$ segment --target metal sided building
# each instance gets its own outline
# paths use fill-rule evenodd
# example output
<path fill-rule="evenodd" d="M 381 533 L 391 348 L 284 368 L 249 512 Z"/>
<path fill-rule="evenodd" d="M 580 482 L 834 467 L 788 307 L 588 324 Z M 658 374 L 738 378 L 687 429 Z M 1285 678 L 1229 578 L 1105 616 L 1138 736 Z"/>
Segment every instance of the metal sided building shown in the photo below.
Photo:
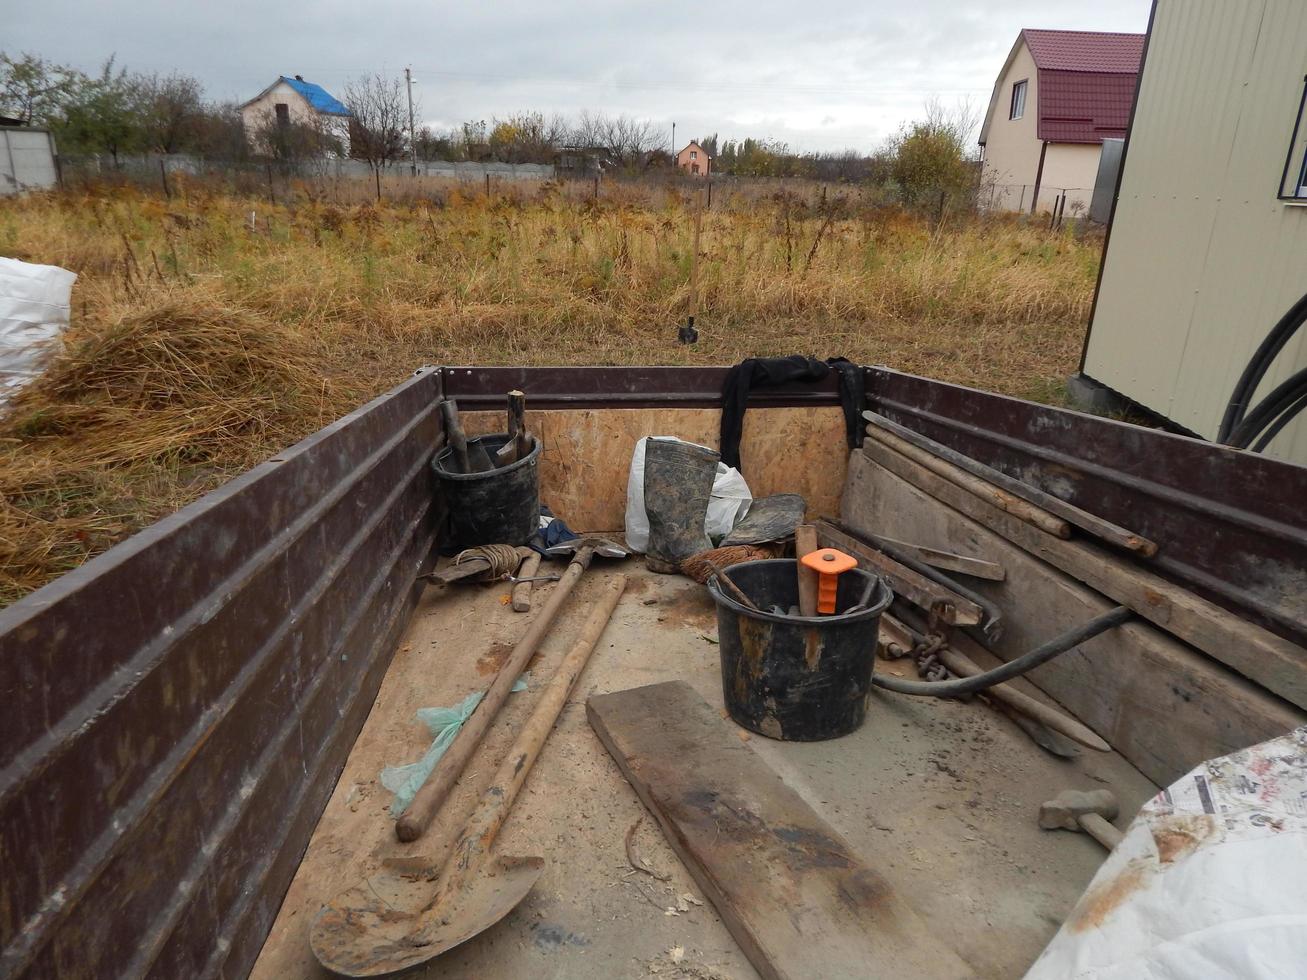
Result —
<path fill-rule="evenodd" d="M 1307 125 L 1303 104 L 1307 72 L 1307 4 L 1300 0 L 1155 0 L 1113 216 L 1081 365 L 1082 374 L 1198 436 L 1216 439 L 1228 401 L 1252 355 L 1280 318 L 1307 292 Z M 1306 327 L 1290 338 L 1255 391 L 1254 403 L 1307 364 Z M 1307 464 L 1307 414 L 1304 410 L 1266 443 L 1265 453 Z"/>

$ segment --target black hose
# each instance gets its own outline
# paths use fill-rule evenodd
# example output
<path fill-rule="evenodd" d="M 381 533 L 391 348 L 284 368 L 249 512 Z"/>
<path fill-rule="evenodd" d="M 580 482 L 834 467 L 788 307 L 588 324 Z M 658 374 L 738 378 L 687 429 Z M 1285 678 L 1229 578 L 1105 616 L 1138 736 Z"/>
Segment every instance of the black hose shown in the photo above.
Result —
<path fill-rule="evenodd" d="M 1296 400 L 1280 414 L 1276 421 L 1266 428 L 1256 443 L 1251 446 L 1252 452 L 1262 452 L 1282 429 L 1307 406 L 1307 388 L 1303 389 Z"/>
<path fill-rule="evenodd" d="M 1230 436 L 1244 419 L 1245 413 L 1257 388 L 1273 361 L 1288 341 L 1307 319 L 1307 294 L 1304 294 L 1281 318 L 1264 339 L 1246 366 L 1229 399 L 1217 436 L 1217 442 L 1227 443 Z"/>
<path fill-rule="evenodd" d="M 1270 392 L 1238 425 L 1225 441 L 1227 445 L 1237 448 L 1247 448 L 1259 434 L 1283 412 L 1294 404 L 1307 390 L 1307 368 L 1302 368 Z"/>
<path fill-rule="evenodd" d="M 872 684 L 902 694 L 948 698 L 953 698 L 978 692 L 1021 675 L 1111 628 L 1121 625 L 1135 618 L 1135 613 L 1126 607 L 1118 606 L 1074 629 L 1050 640 L 1024 655 L 1001 666 L 974 676 L 935 682 L 910 681 L 877 673 L 872 674 Z"/>

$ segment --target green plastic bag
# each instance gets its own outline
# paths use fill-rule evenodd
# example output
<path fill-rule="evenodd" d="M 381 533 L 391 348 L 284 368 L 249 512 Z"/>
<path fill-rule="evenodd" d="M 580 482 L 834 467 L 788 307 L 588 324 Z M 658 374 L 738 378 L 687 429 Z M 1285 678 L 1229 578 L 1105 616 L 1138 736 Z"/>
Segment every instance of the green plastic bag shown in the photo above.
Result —
<path fill-rule="evenodd" d="M 430 707 L 418 709 L 416 719 L 427 727 L 435 740 L 420 760 L 406 765 L 384 768 L 379 775 L 383 786 L 395 794 L 390 810 L 392 817 L 397 818 L 407 809 L 419 789 L 429 776 L 460 730 L 484 697 L 485 692 L 479 691 L 469 695 L 458 704 L 450 707 Z M 528 674 L 523 674 L 514 684 L 512 692 L 526 691 Z"/>

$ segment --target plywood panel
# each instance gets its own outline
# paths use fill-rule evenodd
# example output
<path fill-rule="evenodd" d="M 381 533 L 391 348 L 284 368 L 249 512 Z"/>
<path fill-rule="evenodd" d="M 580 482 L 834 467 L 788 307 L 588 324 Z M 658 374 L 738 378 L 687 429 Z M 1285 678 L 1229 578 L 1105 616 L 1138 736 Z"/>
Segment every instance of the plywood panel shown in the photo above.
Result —
<path fill-rule="evenodd" d="M 714 409 L 569 409 L 526 412 L 528 429 L 542 438 L 541 487 L 543 501 L 575 529 L 615 531 L 624 527 L 625 497 L 631 455 L 638 438 L 656 435 L 673 436 L 717 449 L 721 411 Z M 746 413 L 741 449 L 742 471 L 755 497 L 781 492 L 800 493 L 807 499 L 810 516 L 837 513 L 848 457 L 842 411 L 837 407 L 755 408 Z M 473 412 L 462 415 L 469 436 L 504 430 L 504 414 L 497 412 Z"/>

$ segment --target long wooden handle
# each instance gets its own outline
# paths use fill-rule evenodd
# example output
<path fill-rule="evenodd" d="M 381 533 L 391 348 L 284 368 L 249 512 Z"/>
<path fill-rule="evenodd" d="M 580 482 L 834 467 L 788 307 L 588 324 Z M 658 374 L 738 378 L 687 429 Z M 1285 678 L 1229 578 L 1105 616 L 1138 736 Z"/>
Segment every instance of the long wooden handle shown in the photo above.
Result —
<path fill-rule="evenodd" d="M 485 696 L 460 731 L 425 783 L 420 787 L 409 807 L 396 823 L 396 834 L 400 841 L 409 842 L 416 840 L 424 833 L 511 691 L 512 687 L 552 623 L 564 601 L 588 564 L 588 554 L 585 561 L 574 560 L 563 574 L 547 602 L 500 669 Z"/>
<path fill-rule="evenodd" d="M 540 751 L 617 605 L 626 586 L 626 577 L 618 573 L 610 580 L 601 597 L 595 604 L 576 642 L 556 669 L 535 707 L 454 845 L 443 869 L 429 908 L 438 907 L 462 890 L 467 881 L 475 875 L 488 856 L 493 843 Z"/>
<path fill-rule="evenodd" d="M 511 595 L 511 602 L 513 610 L 517 612 L 528 612 L 531 608 L 531 595 L 533 582 L 521 582 L 514 585 Z M 533 576 L 537 573 L 541 562 L 541 557 L 539 553 L 533 552 L 525 560 L 517 573 L 519 577 L 526 578 Z"/>
<path fill-rule="evenodd" d="M 1078 821 L 1083 830 L 1091 835 L 1103 846 L 1110 851 L 1118 845 L 1123 837 L 1123 833 L 1096 812 L 1078 816 Z"/>
<path fill-rule="evenodd" d="M 816 617 L 817 611 L 818 573 L 802 564 L 802 557 L 819 549 L 816 526 L 808 524 L 801 524 L 795 527 L 795 547 L 800 615 L 807 617 Z"/>
<path fill-rule="evenodd" d="M 1079 722 L 1025 694 L 1007 683 L 1001 683 L 987 689 L 984 693 L 1001 701 L 1044 724 L 1048 727 L 1089 748 L 1105 752 L 1111 752 L 1111 746 L 1094 732 Z M 944 647 L 937 651 L 941 660 L 950 671 L 962 677 L 974 676 L 983 672 L 982 668 L 963 653 L 951 647 Z"/>
<path fill-rule="evenodd" d="M 1066 539 L 1072 535 L 1069 522 L 970 473 L 958 466 L 912 444 L 895 434 L 874 424 L 867 427 L 867 435 L 957 486 L 993 504 L 1002 510 L 1027 523 L 1059 538 Z"/>

